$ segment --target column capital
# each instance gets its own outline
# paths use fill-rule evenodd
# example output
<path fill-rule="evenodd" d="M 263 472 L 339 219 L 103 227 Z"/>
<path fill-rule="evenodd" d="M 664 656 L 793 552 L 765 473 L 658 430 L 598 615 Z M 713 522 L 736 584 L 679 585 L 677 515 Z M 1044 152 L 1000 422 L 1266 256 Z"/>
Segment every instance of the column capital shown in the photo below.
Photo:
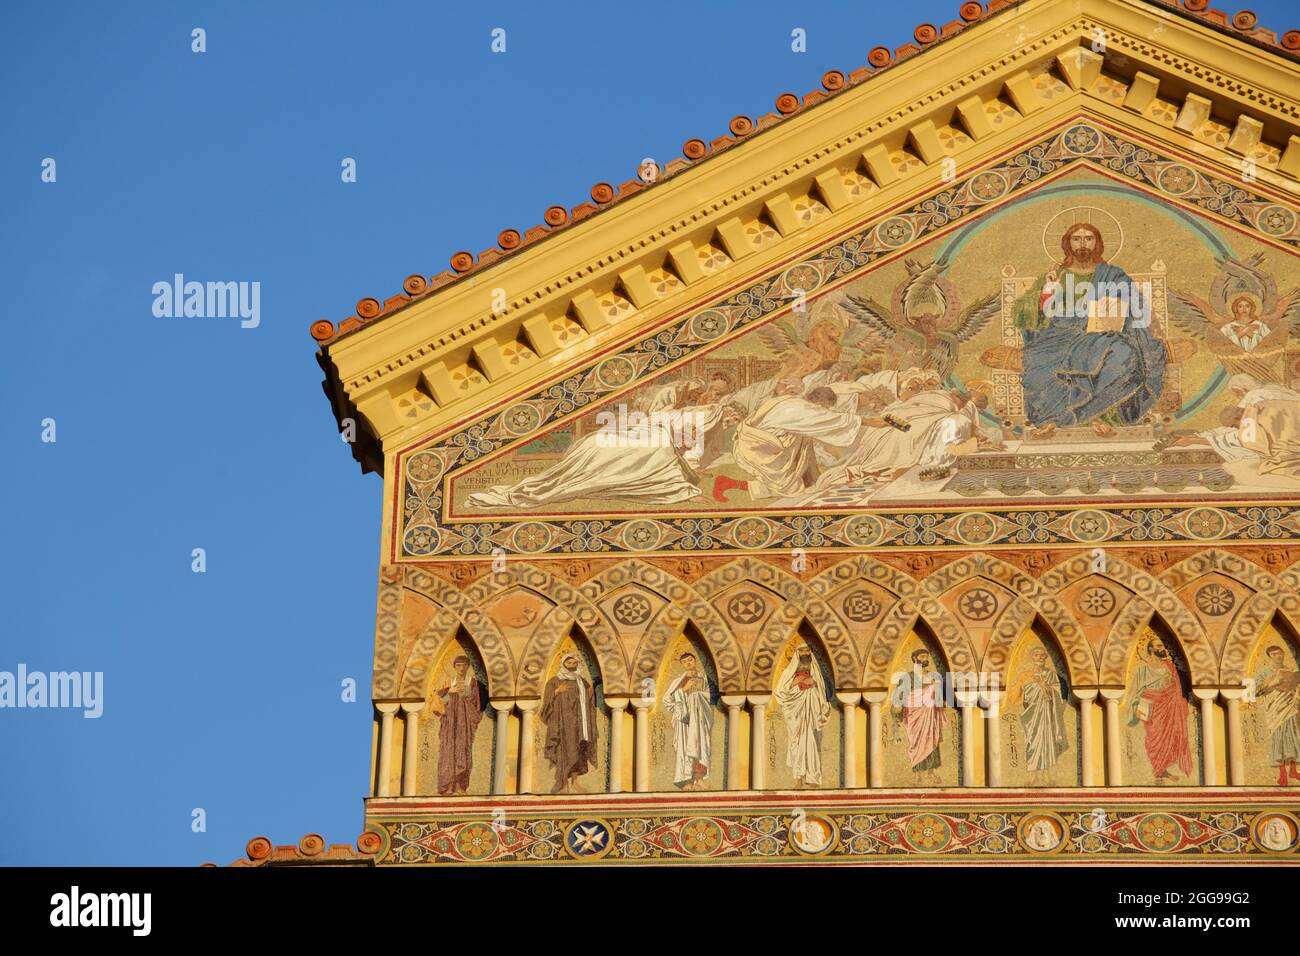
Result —
<path fill-rule="evenodd" d="M 751 707 L 764 707 L 768 705 L 772 699 L 770 694 L 768 695 L 748 695 L 747 698 Z"/>
<path fill-rule="evenodd" d="M 1006 691 L 1001 689 L 986 689 L 979 692 L 979 702 L 981 707 L 990 710 L 1000 707 L 1006 696 Z"/>
<path fill-rule="evenodd" d="M 835 694 L 836 699 L 842 704 L 848 706 L 856 706 L 860 704 L 862 700 L 862 693 L 859 691 L 837 691 Z"/>
<path fill-rule="evenodd" d="M 522 713 L 529 713 L 537 709 L 540 705 L 540 700 L 535 698 L 526 700 L 514 700 L 514 705 L 519 708 Z"/>
<path fill-rule="evenodd" d="M 628 700 L 636 711 L 644 711 L 653 706 L 657 701 L 653 698 L 647 699 L 643 697 L 628 698 Z"/>
<path fill-rule="evenodd" d="M 1098 688 L 1092 687 L 1087 687 L 1083 688 L 1072 688 L 1071 692 L 1076 699 L 1081 702 L 1090 702 L 1096 699 L 1099 693 Z"/>
<path fill-rule="evenodd" d="M 396 714 L 400 706 L 400 702 L 377 702 L 373 705 L 382 715 L 392 715 Z"/>
<path fill-rule="evenodd" d="M 404 715 L 418 714 L 425 706 L 425 701 L 421 700 L 413 702 L 403 702 L 399 705 Z"/>
<path fill-rule="evenodd" d="M 515 700 L 490 700 L 489 702 L 492 708 L 502 713 L 509 714 L 514 708 L 515 704 Z"/>
<path fill-rule="evenodd" d="M 722 695 L 720 698 L 721 703 L 728 708 L 735 707 L 743 707 L 746 702 L 746 697 L 743 693 L 739 695 Z"/>
<path fill-rule="evenodd" d="M 1235 688 L 1217 688 L 1217 693 L 1224 698 L 1224 700 L 1230 703 L 1243 699 L 1246 689 L 1241 687 Z"/>
<path fill-rule="evenodd" d="M 605 703 L 612 713 L 624 712 L 632 699 L 624 697 L 605 697 Z"/>
<path fill-rule="evenodd" d="M 1192 693 L 1198 700 L 1207 701 L 1213 701 L 1218 698 L 1221 689 L 1217 687 L 1192 687 Z"/>
<path fill-rule="evenodd" d="M 1102 699 L 1108 702 L 1121 700 L 1124 696 L 1126 692 L 1126 688 L 1099 688 L 1098 691 Z"/>
<path fill-rule="evenodd" d="M 865 690 L 861 692 L 864 702 L 870 705 L 880 705 L 885 703 L 889 695 L 889 690 Z"/>
<path fill-rule="evenodd" d="M 954 697 L 959 707 L 963 709 L 974 707 L 978 705 L 980 694 L 979 690 L 954 690 Z"/>

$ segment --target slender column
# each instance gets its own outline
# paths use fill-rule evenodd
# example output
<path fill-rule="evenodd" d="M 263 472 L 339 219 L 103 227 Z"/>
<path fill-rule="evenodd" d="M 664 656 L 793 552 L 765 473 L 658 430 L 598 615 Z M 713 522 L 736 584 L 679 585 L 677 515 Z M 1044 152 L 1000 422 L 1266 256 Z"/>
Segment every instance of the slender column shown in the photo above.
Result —
<path fill-rule="evenodd" d="M 962 768 L 960 785 L 964 787 L 975 787 L 975 768 L 976 764 L 974 738 L 980 714 L 978 708 L 978 691 L 956 690 L 954 695 L 961 712 L 962 739 L 961 750 Z"/>
<path fill-rule="evenodd" d="M 405 721 L 404 740 L 404 751 L 401 782 L 401 792 L 403 796 L 415 795 L 418 787 L 418 761 L 419 757 L 418 732 L 419 712 L 424 706 L 424 701 L 417 702 L 403 702 L 401 706 Z"/>
<path fill-rule="evenodd" d="M 1105 749 L 1106 785 L 1111 787 L 1122 786 L 1121 738 L 1120 733 L 1119 706 L 1125 691 L 1121 688 L 1106 688 L 1099 691 L 1104 706 L 1105 724 L 1104 744 Z"/>
<path fill-rule="evenodd" d="M 765 788 L 766 744 L 765 722 L 766 708 L 771 699 L 769 695 L 751 696 L 747 697 L 751 709 L 750 738 L 750 790 L 761 790 Z"/>
<path fill-rule="evenodd" d="M 1080 716 L 1081 786 L 1092 787 L 1097 785 L 1094 760 L 1095 752 L 1094 728 L 1093 727 L 1094 703 L 1098 693 L 1097 688 L 1073 689 L 1073 694 L 1079 702 Z"/>
<path fill-rule="evenodd" d="M 535 699 L 515 701 L 521 713 L 518 784 L 518 793 L 534 793 L 534 768 L 536 755 L 534 721 L 534 716 L 540 702 Z"/>
<path fill-rule="evenodd" d="M 634 711 L 634 791 L 639 792 L 647 792 L 650 788 L 650 758 L 649 721 L 650 707 L 655 703 L 653 699 L 636 698 L 631 701 Z"/>
<path fill-rule="evenodd" d="M 1204 785 L 1213 786 L 1217 781 L 1217 755 L 1215 749 L 1214 724 L 1215 715 L 1214 703 L 1219 695 L 1218 688 L 1193 688 L 1193 694 L 1199 702 L 1202 737 L 1202 757 Z"/>
<path fill-rule="evenodd" d="M 1240 705 L 1244 694 L 1244 688 L 1220 689 L 1219 693 L 1225 701 L 1227 715 L 1226 756 L 1227 754 L 1228 784 L 1234 786 L 1242 786 L 1245 782 L 1244 742 L 1243 737 Z"/>
<path fill-rule="evenodd" d="M 606 698 L 606 703 L 610 710 L 609 792 L 618 793 L 623 791 L 623 762 L 622 757 L 625 714 L 629 701 L 625 698 Z"/>
<path fill-rule="evenodd" d="M 393 720 L 399 707 L 399 703 L 378 703 L 374 705 L 381 715 L 381 722 L 379 740 L 379 760 L 377 788 L 377 795 L 383 797 L 392 796 L 390 780 L 392 758 Z"/>
<path fill-rule="evenodd" d="M 843 718 L 843 787 L 850 789 L 857 787 L 856 768 L 857 745 L 856 740 L 856 719 L 862 696 L 861 692 L 837 692 L 836 697 L 842 706 Z"/>
<path fill-rule="evenodd" d="M 1001 733 L 1000 708 L 1006 692 L 999 690 L 988 690 L 981 693 L 981 704 L 984 710 L 986 733 L 986 785 L 990 787 L 1001 787 Z"/>
<path fill-rule="evenodd" d="M 868 785 L 872 788 L 879 788 L 883 786 L 883 706 L 888 695 L 888 691 L 870 691 L 863 694 L 868 710 L 867 752 L 868 756 Z"/>
<path fill-rule="evenodd" d="M 491 792 L 495 794 L 505 794 L 507 783 L 508 736 L 509 726 L 509 717 L 514 708 L 514 701 L 493 701 L 489 702 L 496 713 L 496 728 L 493 757 L 493 766 Z"/>
<path fill-rule="evenodd" d="M 743 695 L 721 696 L 721 701 L 727 709 L 727 746 L 726 789 L 731 790 L 743 789 L 739 778 L 740 770 L 740 715 L 746 699 Z"/>

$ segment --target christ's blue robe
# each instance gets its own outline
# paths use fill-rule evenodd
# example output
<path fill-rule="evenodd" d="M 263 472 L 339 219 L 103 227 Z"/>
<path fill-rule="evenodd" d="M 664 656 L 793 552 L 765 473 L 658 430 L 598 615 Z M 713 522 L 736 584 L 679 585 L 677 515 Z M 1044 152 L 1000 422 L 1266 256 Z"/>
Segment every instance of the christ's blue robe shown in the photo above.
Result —
<path fill-rule="evenodd" d="M 1123 269 L 1103 262 L 1094 269 L 1092 283 L 1123 283 L 1131 290 L 1127 315 L 1122 332 L 1087 332 L 1087 300 L 1095 297 L 1095 287 L 1068 310 L 1058 298 L 1054 315 L 1046 316 L 1038 303 L 1044 281 L 1040 280 L 1017 304 L 1016 317 L 1023 334 L 1023 387 L 1026 417 L 1032 426 L 1051 424 L 1064 427 L 1082 424 L 1104 415 L 1116 424 L 1135 424 L 1152 406 L 1162 390 L 1167 357 L 1163 342 L 1151 334 L 1149 327 L 1150 305 Z M 1076 274 L 1076 283 L 1088 278 Z"/>

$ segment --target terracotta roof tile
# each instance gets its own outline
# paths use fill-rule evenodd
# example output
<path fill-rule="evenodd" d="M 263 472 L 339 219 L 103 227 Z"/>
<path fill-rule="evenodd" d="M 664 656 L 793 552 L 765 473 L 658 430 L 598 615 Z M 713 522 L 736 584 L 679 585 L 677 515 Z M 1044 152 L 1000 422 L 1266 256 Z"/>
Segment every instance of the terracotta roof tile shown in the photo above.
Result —
<path fill-rule="evenodd" d="M 559 204 L 546 209 L 543 225 L 530 226 L 522 234 L 516 229 L 505 229 L 497 236 L 498 246 L 481 252 L 477 258 L 466 250 L 451 255 L 450 269 L 427 278 L 409 275 L 402 285 L 408 294 L 391 296 L 381 306 L 377 299 L 368 297 L 357 304 L 357 315 L 346 318 L 335 328 L 329 320 L 319 320 L 310 325 L 311 336 L 322 346 L 390 314 L 468 274 L 486 268 L 514 252 L 588 216 L 602 208 L 655 185 L 758 132 L 842 91 L 858 84 L 1003 9 L 1017 5 L 1025 0 L 991 0 L 987 3 L 963 2 L 958 11 L 959 18 L 940 27 L 924 22 L 913 31 L 913 41 L 893 49 L 880 45 L 868 52 L 868 65 L 849 72 L 829 71 L 822 77 L 823 90 L 814 90 L 802 96 L 788 92 L 777 97 L 775 105 L 780 115 L 768 114 L 753 121 L 743 115 L 733 118 L 729 125 L 731 136 L 721 136 L 710 143 L 695 137 L 683 145 L 684 157 L 667 162 L 650 183 L 632 178 L 616 189 L 610 183 L 599 183 L 591 188 L 591 202 L 583 202 L 567 211 Z M 1300 59 L 1300 30 L 1289 30 L 1279 38 L 1275 32 L 1258 26 L 1258 16 L 1248 9 L 1232 15 L 1209 6 L 1209 0 L 1145 0 L 1151 4 L 1183 14 L 1226 32 L 1233 33 L 1294 59 Z"/>
<path fill-rule="evenodd" d="M 359 836 L 354 847 L 350 844 L 327 844 L 319 834 L 307 834 L 295 845 L 273 845 L 269 839 L 261 836 L 252 838 L 246 845 L 246 856 L 229 864 L 235 867 L 254 867 L 284 865 L 374 865 L 375 858 L 382 846 L 382 838 L 374 831 L 366 831 Z M 203 866 L 213 867 L 217 864 L 208 863 Z"/>

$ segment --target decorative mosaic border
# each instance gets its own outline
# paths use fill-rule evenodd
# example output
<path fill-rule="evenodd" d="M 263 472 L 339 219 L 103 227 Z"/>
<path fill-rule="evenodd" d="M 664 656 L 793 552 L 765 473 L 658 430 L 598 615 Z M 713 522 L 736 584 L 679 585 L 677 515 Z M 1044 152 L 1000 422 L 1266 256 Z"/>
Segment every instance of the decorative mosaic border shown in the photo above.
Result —
<path fill-rule="evenodd" d="M 449 477 L 457 470 L 508 447 L 522 444 L 546 427 L 700 351 L 719 344 L 787 307 L 795 287 L 809 292 L 840 281 L 1007 200 L 1027 186 L 1084 167 L 1144 187 L 1172 201 L 1210 212 L 1255 237 L 1300 252 L 1300 216 L 1296 211 L 1181 160 L 1168 158 L 1089 119 L 1075 118 L 1043 138 L 950 186 L 847 236 L 713 304 L 692 313 L 567 378 L 422 448 L 399 454 L 392 560 L 485 556 L 500 551 L 528 555 L 710 552 L 729 549 L 772 550 L 788 548 L 1073 545 L 1097 542 L 1187 542 L 1284 540 L 1300 532 L 1300 512 L 1288 505 L 1269 502 L 1182 507 L 1177 499 L 1152 506 L 1068 508 L 996 506 L 984 510 L 949 503 L 921 513 L 914 504 L 872 509 L 872 513 L 713 513 L 640 516 L 444 518 Z"/>
<path fill-rule="evenodd" d="M 399 815 L 372 808 L 367 815 L 368 829 L 384 841 L 375 861 L 381 865 L 618 864 L 944 863 L 1091 864 L 1141 863 L 1220 864 L 1227 863 L 1300 864 L 1300 801 L 1281 799 L 1281 794 L 1244 801 L 1215 793 L 1200 799 L 1148 799 L 1100 790 L 1041 798 L 964 800 L 942 794 L 889 799 L 818 798 L 800 794 L 766 795 L 762 801 L 702 799 L 690 805 L 659 808 L 593 800 L 588 806 L 515 810 L 506 798 L 493 810 L 408 811 Z"/>

